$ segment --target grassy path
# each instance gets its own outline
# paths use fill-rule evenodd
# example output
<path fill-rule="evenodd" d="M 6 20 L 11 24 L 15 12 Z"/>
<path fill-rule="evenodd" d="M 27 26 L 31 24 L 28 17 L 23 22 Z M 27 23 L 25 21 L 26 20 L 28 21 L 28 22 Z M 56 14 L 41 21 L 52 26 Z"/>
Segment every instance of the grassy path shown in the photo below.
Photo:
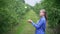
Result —
<path fill-rule="evenodd" d="M 34 34 L 35 32 L 35 28 L 31 25 L 33 24 L 28 23 L 27 20 L 30 19 L 32 19 L 35 23 L 38 19 L 38 18 L 36 14 L 33 10 L 31 10 L 25 14 L 24 19 L 22 19 L 22 25 L 23 23 L 22 27 L 22 31 L 20 28 L 20 34 Z M 23 25 L 24 25 L 24 26 L 23 27 Z"/>

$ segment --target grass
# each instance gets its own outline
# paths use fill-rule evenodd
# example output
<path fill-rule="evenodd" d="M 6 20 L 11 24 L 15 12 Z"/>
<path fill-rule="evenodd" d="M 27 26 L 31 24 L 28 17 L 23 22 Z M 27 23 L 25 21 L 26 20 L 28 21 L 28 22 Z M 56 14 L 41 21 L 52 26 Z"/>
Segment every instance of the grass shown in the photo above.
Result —
<path fill-rule="evenodd" d="M 32 10 L 30 10 L 30 11 L 26 13 L 23 17 L 25 18 L 21 20 L 21 25 L 18 27 L 17 34 L 34 34 L 35 33 L 35 29 L 31 24 L 27 22 L 28 19 L 32 19 L 35 23 L 37 21 L 39 17 L 37 17 L 36 13 Z"/>

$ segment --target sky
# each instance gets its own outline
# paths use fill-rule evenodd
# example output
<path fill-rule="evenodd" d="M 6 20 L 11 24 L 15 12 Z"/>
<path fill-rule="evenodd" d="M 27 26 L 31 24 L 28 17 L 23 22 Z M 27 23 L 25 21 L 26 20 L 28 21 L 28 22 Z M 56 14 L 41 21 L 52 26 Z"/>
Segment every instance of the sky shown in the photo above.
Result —
<path fill-rule="evenodd" d="M 35 6 L 36 3 L 40 3 L 41 0 L 25 0 L 25 3 L 30 5 L 31 6 Z"/>

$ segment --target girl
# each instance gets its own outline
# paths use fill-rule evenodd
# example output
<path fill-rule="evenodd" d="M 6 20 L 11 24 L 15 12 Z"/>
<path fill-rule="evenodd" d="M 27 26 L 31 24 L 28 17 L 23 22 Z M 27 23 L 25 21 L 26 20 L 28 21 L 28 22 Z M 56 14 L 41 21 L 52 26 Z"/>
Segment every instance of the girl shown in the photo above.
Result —
<path fill-rule="evenodd" d="M 36 25 L 30 18 L 28 21 L 30 23 L 36 28 L 36 30 L 35 34 L 45 34 L 46 24 L 47 16 L 46 18 L 46 13 L 44 9 L 40 10 L 40 19 Z"/>

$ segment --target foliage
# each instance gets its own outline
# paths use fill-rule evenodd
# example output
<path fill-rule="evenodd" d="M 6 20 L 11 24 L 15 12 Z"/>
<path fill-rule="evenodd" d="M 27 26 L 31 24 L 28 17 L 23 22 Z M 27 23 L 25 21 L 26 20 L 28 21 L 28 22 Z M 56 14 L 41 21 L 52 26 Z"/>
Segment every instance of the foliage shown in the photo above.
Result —
<path fill-rule="evenodd" d="M 10 33 L 10 34 L 13 34 L 13 31 L 17 25 L 20 23 L 20 19 L 21 17 L 20 16 L 22 16 L 22 14 L 24 14 L 25 11 L 26 9 L 25 9 L 25 5 L 22 0 L 19 1 L 19 0 L 0 0 L 0 34 L 9 34 Z M 18 13 L 20 13 L 18 14 Z M 21 15 L 19 16 L 19 15 Z"/>
<path fill-rule="evenodd" d="M 14 12 L 8 11 L 10 10 L 0 9 L 0 33 L 3 34 L 8 34 L 8 32 L 10 32 L 17 24 L 18 22 L 19 24 L 19 18 L 16 16 L 19 16 L 15 13 L 17 12 L 12 11 Z"/>

